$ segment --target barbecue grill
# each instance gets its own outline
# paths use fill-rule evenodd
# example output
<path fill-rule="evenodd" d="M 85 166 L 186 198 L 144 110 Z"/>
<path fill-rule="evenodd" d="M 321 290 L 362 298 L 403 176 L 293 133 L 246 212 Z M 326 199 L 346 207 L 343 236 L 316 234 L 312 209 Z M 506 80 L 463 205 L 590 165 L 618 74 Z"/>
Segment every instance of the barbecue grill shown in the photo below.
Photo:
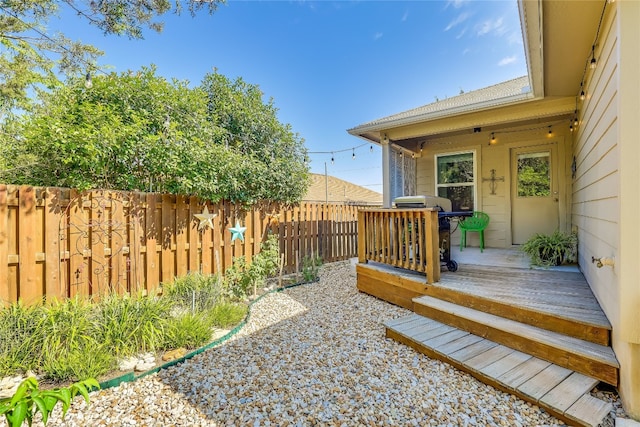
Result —
<path fill-rule="evenodd" d="M 451 235 L 451 225 L 450 223 L 452 218 L 466 217 L 472 215 L 472 211 L 452 212 L 452 204 L 450 200 L 445 198 L 425 195 L 419 195 L 417 196 L 405 196 L 394 199 L 395 208 L 434 208 L 438 210 L 439 242 L 440 260 L 441 264 L 446 266 L 448 270 L 454 272 L 458 270 L 458 265 L 456 261 L 451 259 L 450 247 Z"/>

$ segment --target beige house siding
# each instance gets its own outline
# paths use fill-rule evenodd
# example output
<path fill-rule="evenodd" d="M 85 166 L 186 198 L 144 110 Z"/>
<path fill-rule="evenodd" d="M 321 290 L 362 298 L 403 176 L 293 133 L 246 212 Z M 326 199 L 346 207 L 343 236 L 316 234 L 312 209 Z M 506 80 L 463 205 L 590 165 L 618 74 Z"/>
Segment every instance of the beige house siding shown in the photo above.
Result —
<path fill-rule="evenodd" d="M 435 195 L 436 190 L 435 175 L 435 156 L 441 154 L 474 151 L 476 155 L 476 209 L 486 212 L 491 218 L 490 223 L 485 233 L 485 246 L 490 247 L 503 248 L 512 246 L 511 223 L 511 149 L 526 147 L 545 147 L 551 144 L 557 144 L 556 175 L 558 182 L 559 225 L 562 230 L 570 230 L 569 202 L 571 195 L 570 168 L 570 147 L 565 146 L 571 142 L 571 135 L 568 129 L 569 121 L 561 122 L 556 121 L 544 122 L 513 128 L 496 129 L 496 144 L 489 144 L 491 132 L 486 132 L 450 137 L 429 139 L 417 161 L 417 194 Z M 505 180 L 496 182 L 495 194 L 491 194 L 490 182 L 482 180 L 490 177 L 493 168 L 497 177 Z M 479 245 L 477 233 L 472 233 L 468 238 L 468 245 L 475 246 Z M 452 234 L 452 244 L 459 244 L 459 233 Z M 548 137 L 548 125 L 552 125 L 553 135 Z"/>
<path fill-rule="evenodd" d="M 578 231 L 579 243 L 579 261 L 583 271 L 602 307 L 615 325 L 617 319 L 611 318 L 619 306 L 618 293 L 615 289 L 617 281 L 615 270 L 610 268 L 598 269 L 591 261 L 591 257 L 613 257 L 617 254 L 619 246 L 618 232 L 620 216 L 619 203 L 619 156 L 617 115 L 618 91 L 619 86 L 617 69 L 618 59 L 618 42 L 616 32 L 616 15 L 612 13 L 602 30 L 603 34 L 600 55 L 600 66 L 595 69 L 593 73 L 587 72 L 585 90 L 587 97 L 579 109 L 580 121 L 573 151 L 576 161 L 577 170 L 573 185 L 572 222 Z"/>
<path fill-rule="evenodd" d="M 640 209 L 640 150 L 638 142 L 640 135 L 640 84 L 638 80 L 639 62 L 637 52 L 640 41 L 640 5 L 636 2 L 617 2 L 606 15 L 599 44 L 596 48 L 598 67 L 586 76 L 585 90 L 587 97 L 580 109 L 580 125 L 574 143 L 573 154 L 576 158 L 577 172 L 573 185 L 572 214 L 573 225 L 578 230 L 580 266 L 592 289 L 613 326 L 612 345 L 621 365 L 619 390 L 627 412 L 635 418 L 640 418 L 640 231 L 638 216 Z M 591 258 L 609 257 L 614 260 L 615 266 L 597 268 Z"/>

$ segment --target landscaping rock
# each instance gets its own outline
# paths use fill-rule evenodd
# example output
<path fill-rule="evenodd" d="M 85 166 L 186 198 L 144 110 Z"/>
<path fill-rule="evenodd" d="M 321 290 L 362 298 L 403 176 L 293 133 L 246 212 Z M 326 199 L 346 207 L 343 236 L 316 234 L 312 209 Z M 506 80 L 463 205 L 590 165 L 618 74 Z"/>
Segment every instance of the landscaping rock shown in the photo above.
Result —
<path fill-rule="evenodd" d="M 183 348 L 180 348 L 166 352 L 162 357 L 162 361 L 171 361 L 185 356 L 187 352 L 187 350 Z"/>
<path fill-rule="evenodd" d="M 442 362 L 431 359 L 386 337 L 382 321 L 408 315 L 409 311 L 356 291 L 355 273 L 348 262 L 324 265 L 319 282 L 269 294 L 253 305 L 250 319 L 240 332 L 225 342 L 182 363 L 136 381 L 91 394 L 91 403 L 87 406 L 82 398 L 75 399 L 63 421 L 59 406 L 51 416 L 48 426 L 130 425 L 159 426 L 313 426 L 551 426 L 563 424 L 536 406 L 497 390 Z M 614 414 L 605 420 L 605 426 L 613 426 Z M 609 397 L 619 405 L 619 400 L 613 392 Z"/>

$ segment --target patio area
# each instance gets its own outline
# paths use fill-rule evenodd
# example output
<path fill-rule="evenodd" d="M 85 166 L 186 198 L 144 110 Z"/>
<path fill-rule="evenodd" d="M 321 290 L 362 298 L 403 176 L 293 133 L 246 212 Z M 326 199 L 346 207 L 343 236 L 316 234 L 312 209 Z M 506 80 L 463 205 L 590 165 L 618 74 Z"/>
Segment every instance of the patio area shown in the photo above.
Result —
<path fill-rule="evenodd" d="M 513 425 L 561 425 L 560 421 L 539 407 L 485 384 L 441 361 L 429 358 L 385 337 L 383 322 L 409 315 L 409 311 L 356 291 L 355 271 L 348 261 L 323 265 L 319 282 L 268 295 L 253 305 L 249 322 L 234 338 L 183 363 L 137 381 L 92 394 L 89 407 L 80 399 L 75 400 L 65 420 L 60 422 L 59 413 L 48 424 L 52 426 L 119 425 L 258 425 L 262 426 L 307 425 L 483 425 L 490 426 Z M 618 416 L 622 414 L 619 401 L 614 393 L 599 390 L 594 393 L 612 402 Z M 604 426 L 613 426 L 614 411 Z"/>

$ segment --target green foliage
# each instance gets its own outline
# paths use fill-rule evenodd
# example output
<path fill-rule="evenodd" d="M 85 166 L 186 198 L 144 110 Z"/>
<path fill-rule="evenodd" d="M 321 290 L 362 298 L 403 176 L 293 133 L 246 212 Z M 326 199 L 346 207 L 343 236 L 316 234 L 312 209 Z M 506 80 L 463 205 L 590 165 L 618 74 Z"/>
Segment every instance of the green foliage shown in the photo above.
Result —
<path fill-rule="evenodd" d="M 37 364 L 42 373 L 50 379 L 63 381 L 85 378 L 89 376 L 98 376 L 107 372 L 114 365 L 114 360 L 99 337 L 98 327 L 92 307 L 88 302 L 76 298 L 41 306 L 40 310 L 41 314 L 33 334 L 28 341 L 36 356 Z M 86 355 L 93 354 L 93 361 Z"/>
<path fill-rule="evenodd" d="M 522 247 L 522 251 L 529 255 L 531 260 L 532 265 L 548 267 L 555 265 L 559 265 L 564 262 L 575 262 L 577 255 L 577 235 L 574 233 L 565 233 L 557 230 L 550 235 L 539 233 L 530 238 Z"/>
<path fill-rule="evenodd" d="M 551 192 L 550 185 L 550 181 L 549 156 L 541 156 L 539 157 L 527 157 L 518 159 L 518 174 L 517 191 L 519 197 L 525 197 L 540 196 L 544 197 L 549 196 Z"/>
<path fill-rule="evenodd" d="M 41 312 L 39 306 L 25 306 L 21 301 L 5 306 L 0 306 L 0 377 L 12 374 L 17 371 L 25 371 L 34 369 L 38 350 L 32 346 L 28 345 L 30 339 L 34 336 Z"/>
<path fill-rule="evenodd" d="M 96 59 L 103 53 L 91 45 L 71 40 L 60 33 L 47 33 L 47 25 L 50 19 L 59 17 L 61 10 L 66 7 L 72 11 L 68 16 L 77 16 L 102 30 L 106 34 L 123 35 L 132 38 L 142 38 L 144 28 L 161 32 L 163 24 L 155 19 L 170 11 L 181 13 L 183 2 L 165 0 L 145 0 L 139 1 L 117 0 L 81 2 L 70 0 L 57 1 L 51 0 L 3 0 L 0 9 L 0 42 L 2 46 L 0 53 L 0 115 L 5 114 L 13 108 L 25 108 L 29 103 L 29 92 L 44 88 L 51 88 L 58 83 L 58 72 L 70 76 L 77 76 L 95 68 Z M 223 0 L 190 0 L 185 4 L 192 15 L 204 9 L 212 14 Z"/>
<path fill-rule="evenodd" d="M 137 353 L 157 350 L 163 347 L 173 304 L 169 298 L 160 298 L 149 296 L 123 296 L 113 295 L 102 300 L 98 306 L 98 318 L 103 342 L 112 348 L 114 353 L 118 356 L 132 355 Z"/>
<path fill-rule="evenodd" d="M 89 391 L 100 388 L 99 384 L 95 379 L 91 378 L 77 382 L 67 387 L 48 390 L 40 390 L 37 380 L 33 377 L 29 377 L 22 382 L 12 397 L 0 399 L 0 416 L 5 416 L 9 426 L 16 427 L 22 426 L 25 421 L 31 426 L 33 420 L 33 416 L 39 411 L 42 415 L 43 424 L 47 424 L 50 414 L 58 403 L 62 402 L 62 417 L 64 418 L 70 406 L 72 399 L 79 394 L 83 396 L 86 402 L 89 403 Z"/>
<path fill-rule="evenodd" d="M 195 313 L 185 312 L 178 316 L 171 319 L 164 344 L 164 348 L 172 349 L 184 347 L 190 349 L 198 348 L 211 340 L 213 323 L 206 313 Z"/>
<path fill-rule="evenodd" d="M 271 101 L 263 105 L 259 88 L 239 80 L 232 82 L 217 73 L 206 75 L 202 86 L 191 89 L 187 81 L 169 81 L 155 74 L 155 67 L 136 72 L 94 77 L 92 89 L 85 88 L 83 78 L 71 78 L 67 84 L 41 96 L 42 103 L 22 118 L 7 117 L 5 131 L 0 138 L 6 142 L 0 145 L 0 180 L 16 184 L 69 187 L 83 190 L 93 188 L 143 191 L 147 190 L 197 196 L 216 202 L 222 199 L 249 204 L 266 199 L 291 203 L 299 200 L 308 186 L 308 170 L 304 161 L 305 151 L 302 139 L 277 120 L 277 110 Z"/>
<path fill-rule="evenodd" d="M 211 310 L 208 314 L 213 326 L 220 328 L 228 328 L 241 322 L 246 316 L 248 310 L 247 305 L 228 302 L 224 302 L 219 304 Z"/>
<path fill-rule="evenodd" d="M 248 293 L 248 290 L 251 284 L 251 279 L 247 271 L 247 266 L 246 259 L 243 255 L 239 257 L 234 257 L 231 266 L 226 269 L 223 278 L 223 287 L 225 294 L 225 296 L 234 299 L 241 299 L 246 297 Z"/>
<path fill-rule="evenodd" d="M 316 255 L 314 256 L 305 256 L 302 261 L 302 274 L 304 282 L 311 282 L 315 280 L 319 277 L 319 270 L 323 263 L 322 258 Z"/>
<path fill-rule="evenodd" d="M 209 310 L 216 306 L 220 300 L 223 291 L 221 280 L 215 275 L 204 275 L 199 272 L 189 272 L 187 275 L 175 278 L 173 282 L 169 284 L 163 284 L 163 294 L 172 301 L 178 307 L 185 310 L 190 310 L 195 313 Z"/>
<path fill-rule="evenodd" d="M 264 282 L 265 279 L 277 272 L 280 252 L 278 237 L 274 235 L 270 234 L 267 240 L 261 244 L 261 251 L 253 257 L 251 264 L 248 264 L 244 256 L 234 258 L 232 265 L 225 271 L 223 283 L 226 295 L 233 298 L 241 299 L 247 296 L 252 287 L 254 296 L 257 294 L 257 287 Z"/>

